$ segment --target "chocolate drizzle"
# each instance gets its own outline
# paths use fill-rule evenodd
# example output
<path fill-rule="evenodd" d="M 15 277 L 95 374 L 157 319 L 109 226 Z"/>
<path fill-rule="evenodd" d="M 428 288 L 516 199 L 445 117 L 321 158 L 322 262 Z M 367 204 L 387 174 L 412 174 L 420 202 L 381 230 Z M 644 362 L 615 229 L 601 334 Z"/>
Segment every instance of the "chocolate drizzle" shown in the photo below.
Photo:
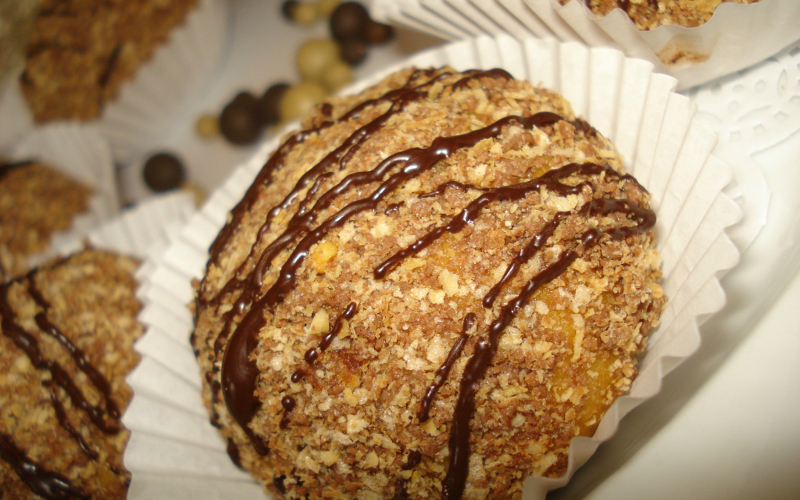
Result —
<path fill-rule="evenodd" d="M 250 308 L 230 336 L 224 350 L 220 378 L 223 397 L 230 414 L 246 433 L 260 455 L 265 455 L 268 449 L 265 443 L 250 430 L 248 424 L 261 405 L 254 393 L 259 370 L 250 356 L 257 343 L 256 334 L 265 323 L 264 311 L 271 311 L 294 286 L 295 273 L 305 259 L 311 246 L 320 241 L 330 230 L 340 227 L 352 216 L 367 210 L 374 210 L 381 200 L 405 181 L 427 169 L 454 150 L 499 133 L 501 128 L 513 120 L 506 120 L 483 131 L 438 140 L 429 148 L 412 150 L 391 156 L 370 171 L 350 174 L 318 199 L 311 208 L 295 214 L 284 232 L 266 247 L 250 274 L 243 279 L 239 278 L 240 267 L 218 295 L 238 289 L 244 289 L 233 307 L 226 315 L 224 328 L 215 341 L 215 355 L 219 355 L 235 316 Z M 360 128 L 316 165 L 303 175 L 284 200 L 269 211 L 251 251 L 251 256 L 276 215 L 288 208 L 304 187 L 310 185 L 318 176 L 326 174 L 336 160 L 341 169 L 359 146 L 409 103 L 427 96 L 427 88 L 449 74 L 443 73 L 416 88 L 410 84 L 416 76 L 412 75 L 404 87 L 388 92 L 379 98 L 361 103 L 338 119 L 342 121 L 358 116 L 367 106 L 384 101 L 393 102 L 388 110 Z M 262 169 L 240 203 L 232 210 L 230 222 L 225 225 L 210 249 L 209 266 L 217 262 L 220 253 L 245 214 L 253 205 L 261 187 L 268 182 L 290 149 L 334 122 L 327 121 L 315 128 L 299 132 L 282 144 Z M 397 168 L 402 170 L 389 176 L 371 196 L 350 204 L 322 223 L 315 230 L 310 230 L 319 213 L 330 206 L 338 196 L 360 185 L 378 182 L 389 172 Z M 258 301 L 252 302 L 263 283 L 263 274 L 282 251 L 294 243 L 294 250 L 282 268 L 278 279 Z M 469 80 L 483 76 L 509 76 L 503 71 L 472 71 L 452 85 L 465 85 Z M 522 119 L 528 121 L 539 119 L 554 121 L 560 118 L 553 113 L 540 113 L 534 117 Z M 212 392 L 212 405 L 216 402 L 217 395 Z M 203 283 L 198 298 L 204 291 Z"/>
<path fill-rule="evenodd" d="M 58 388 L 62 389 L 70 399 L 75 407 L 81 409 L 99 430 L 107 434 L 116 434 L 122 429 L 119 409 L 111 397 L 110 383 L 88 360 L 82 350 L 75 346 L 46 316 L 50 305 L 36 287 L 32 273 L 22 279 L 0 285 L 0 315 L 2 319 L 2 332 L 25 354 L 36 369 L 48 371 L 51 378 L 43 383 L 49 389 L 50 401 L 59 423 L 76 442 L 89 459 L 98 459 L 98 453 L 90 447 L 82 435 L 69 421 L 65 409 L 58 396 Z M 58 363 L 45 358 L 40 348 L 38 339 L 16 322 L 16 315 L 8 301 L 8 291 L 13 284 L 22 284 L 23 280 L 27 280 L 27 290 L 32 299 L 43 311 L 36 314 L 34 319 L 41 332 L 52 337 L 69 352 L 76 365 L 103 396 L 105 407 L 91 405 L 66 369 Z M 45 470 L 24 457 L 24 453 L 15 446 L 9 437 L 3 440 L 3 457 L 15 470 L 23 481 L 36 493 L 49 499 L 76 498 L 88 498 L 59 475 Z"/>
<path fill-rule="evenodd" d="M 26 456 L 24 451 L 18 448 L 11 437 L 4 433 L 0 433 L 0 457 L 7 462 L 25 484 L 36 494 L 48 500 L 69 500 L 73 499 L 88 500 L 90 497 L 80 490 L 71 485 L 67 478 L 57 473 L 48 470 L 36 463 Z"/>
<path fill-rule="evenodd" d="M 253 354 L 258 344 L 258 334 L 275 308 L 297 285 L 297 275 L 312 247 L 362 212 L 377 211 L 386 198 L 404 184 L 460 150 L 473 147 L 482 140 L 498 137 L 507 126 L 529 128 L 550 126 L 564 119 L 556 113 L 542 112 L 529 116 L 507 116 L 488 126 L 464 134 L 435 138 L 427 148 L 414 148 L 392 154 L 370 170 L 352 172 L 327 191 L 317 196 L 324 181 L 331 179 L 334 164 L 344 169 L 359 147 L 410 102 L 428 95 L 426 89 L 435 79 L 414 88 L 412 76 L 404 87 L 362 104 L 338 118 L 290 137 L 265 165 L 212 246 L 209 265 L 219 264 L 220 254 L 247 211 L 251 209 L 261 189 L 281 165 L 289 150 L 324 128 L 359 115 L 368 106 L 385 100 L 392 101 L 389 109 L 361 127 L 302 176 L 288 195 L 268 212 L 248 256 L 214 298 L 197 298 L 205 304 L 240 290 L 232 309 L 224 315 L 224 325 L 214 344 L 215 360 L 223 350 L 220 372 L 221 390 L 228 412 L 250 438 L 256 452 L 263 456 L 268 450 L 265 442 L 249 426 L 261 406 L 256 390 L 259 373 Z M 447 233 L 457 233 L 473 223 L 492 204 L 517 201 L 544 189 L 561 196 L 582 195 L 590 199 L 576 210 L 556 212 L 510 261 L 501 279 L 483 296 L 482 307 L 497 314 L 484 336 L 478 336 L 461 378 L 449 439 L 449 468 L 442 484 L 443 500 L 461 499 L 466 484 L 469 467 L 470 422 L 475 408 L 475 395 L 497 351 L 502 334 L 537 290 L 563 274 L 575 260 L 604 239 L 618 240 L 651 229 L 655 223 L 655 213 L 626 199 L 606 199 L 594 191 L 593 176 L 618 179 L 620 183 L 635 182 L 631 176 L 619 174 L 607 165 L 569 163 L 526 182 L 492 188 L 481 188 L 450 180 L 418 198 L 442 196 L 448 188 L 481 192 L 445 225 L 434 228 L 412 244 L 390 256 L 373 270 L 373 279 L 382 280 L 405 259 L 422 251 Z M 518 294 L 502 306 L 494 306 L 505 287 L 518 275 L 521 268 L 541 252 L 567 218 L 585 219 L 586 229 L 559 254 L 542 263 L 543 269 L 522 285 Z M 465 348 L 477 316 L 471 312 L 464 317 L 461 333 L 421 398 L 418 421 L 428 421 L 432 403 Z M 357 314 L 356 304 L 351 302 L 318 344 L 304 352 L 305 363 L 315 364 L 337 335 L 344 319 L 350 320 Z M 276 216 L 296 203 L 296 209 L 285 230 L 265 246 L 261 243 Z M 464 87 L 472 77 L 512 78 L 500 69 L 487 72 L 472 72 L 451 86 L 455 89 Z M 264 276 L 281 253 L 289 252 L 273 283 L 265 289 Z M 336 203 L 343 195 L 368 184 L 377 185 L 372 191 L 342 206 Z M 297 401 L 287 394 L 281 401 L 284 411 L 279 428 L 285 429 Z M 589 125 L 579 119 L 572 124 L 586 135 L 597 134 Z M 409 469 L 420 463 L 421 453 L 413 451 L 406 464 Z M 394 498 L 407 498 L 405 481 L 400 480 Z M 397 211 L 402 202 L 386 204 L 382 209 L 387 216 Z M 297 384 L 306 374 L 298 368 L 290 378 Z M 324 211 L 336 205 L 337 212 L 318 222 Z M 621 213 L 610 223 L 591 219 Z M 211 379 L 212 403 L 219 397 Z M 202 283 L 199 296 L 207 293 Z M 304 200 L 297 199 L 307 187 Z M 256 256 L 257 247 L 264 249 Z"/>

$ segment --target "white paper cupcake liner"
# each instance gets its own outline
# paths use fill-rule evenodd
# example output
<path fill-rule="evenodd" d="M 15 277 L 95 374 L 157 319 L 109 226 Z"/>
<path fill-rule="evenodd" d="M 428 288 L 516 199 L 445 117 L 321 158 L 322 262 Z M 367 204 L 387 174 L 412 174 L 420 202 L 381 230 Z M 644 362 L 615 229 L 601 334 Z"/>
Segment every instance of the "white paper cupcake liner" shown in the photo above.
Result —
<path fill-rule="evenodd" d="M 797 26 L 800 15 L 800 3 L 795 0 L 765 0 L 747 5 L 732 3 L 721 4 L 707 23 L 695 28 L 667 25 L 648 31 L 639 31 L 624 11 L 617 8 L 603 18 L 597 18 L 581 0 L 572 0 L 562 6 L 557 0 L 401 0 L 373 0 L 373 12 L 387 21 L 404 24 L 404 19 L 387 4 L 399 3 L 401 13 L 427 26 L 429 33 L 440 36 L 437 32 L 447 20 L 463 28 L 464 22 L 487 34 L 508 34 L 519 38 L 528 32 L 541 38 L 551 36 L 563 41 L 581 41 L 592 47 L 620 48 L 627 56 L 642 58 L 654 64 L 656 71 L 674 76 L 678 81 L 678 90 L 695 86 L 748 67 L 776 53 L 800 38 Z M 457 16 L 440 4 L 447 4 L 458 12 Z M 677 63 L 668 62 L 682 55 Z M 475 35 L 475 28 L 467 31 Z M 420 4 L 429 9 L 419 9 Z"/>
<path fill-rule="evenodd" d="M 112 156 L 108 143 L 96 126 L 76 123 L 59 123 L 39 127 L 27 133 L 15 146 L 8 156 L 11 160 L 18 161 L 33 159 L 38 160 L 91 188 L 93 192 L 90 198 L 88 210 L 76 216 L 69 230 L 56 233 L 51 237 L 51 249 L 30 258 L 29 263 L 32 266 L 56 254 L 54 248 L 60 240 L 71 238 L 81 239 L 90 231 L 117 214 L 119 210 L 119 203 Z"/>
<path fill-rule="evenodd" d="M 800 3 L 795 0 L 765 0 L 749 5 L 730 3 L 720 4 L 711 19 L 703 25 L 695 28 L 667 25 L 648 31 L 639 31 L 623 10 L 617 9 L 599 20 L 581 1 L 573 0 L 563 6 L 558 5 L 557 0 L 549 0 L 560 16 L 592 46 L 603 45 L 604 40 L 599 32 L 612 39 L 630 56 L 648 60 L 656 66 L 656 70 L 677 77 L 679 89 L 689 88 L 750 66 L 774 54 L 800 38 Z M 707 59 L 694 63 L 665 64 L 680 53 L 693 54 Z M 543 0 L 525 0 L 531 2 L 540 2 Z"/>
<path fill-rule="evenodd" d="M 651 191 L 658 220 L 655 231 L 663 261 L 663 286 L 670 300 L 658 330 L 652 334 L 629 395 L 619 398 L 605 416 L 593 438 L 577 438 L 572 441 L 568 474 L 558 479 L 528 478 L 525 482 L 524 499 L 543 499 L 546 491 L 565 485 L 575 470 L 589 458 L 599 444 L 610 437 L 625 414 L 658 392 L 662 378 L 696 350 L 700 341 L 698 325 L 723 306 L 726 299 L 717 279 L 738 262 L 739 253 L 724 231 L 741 217 L 740 207 L 721 191 L 731 179 L 730 169 L 711 153 L 718 138 L 695 119 L 695 108 L 687 98 L 673 93 L 675 79 L 653 73 L 650 63 L 625 58 L 620 52 L 608 49 L 591 49 L 579 44 L 560 44 L 552 40 L 478 37 L 422 53 L 344 91 L 356 92 L 401 68 L 450 65 L 458 69 L 502 67 L 514 75 L 561 91 L 577 112 L 618 145 L 626 167 Z M 128 379 L 136 394 L 123 422 L 133 431 L 124 462 L 134 475 L 128 498 L 265 498 L 260 489 L 228 459 L 224 440 L 212 429 L 200 398 L 200 377 L 188 339 L 193 327 L 188 305 L 193 298 L 191 279 L 202 277 L 210 244 L 225 221 L 229 211 L 242 196 L 277 143 L 277 139 L 263 146 L 256 156 L 239 168 L 182 230 L 156 264 L 151 266 L 140 294 L 146 305 L 141 317 L 148 330 L 136 346 L 144 360 Z M 161 492 L 160 485 L 181 484 Z"/>
<path fill-rule="evenodd" d="M 231 26 L 231 14 L 227 0 L 200 0 L 198 7 L 189 13 L 185 22 L 171 33 L 168 42 L 157 50 L 151 60 L 138 69 L 134 80 L 123 86 L 119 96 L 107 105 L 100 120 L 101 129 L 110 140 L 115 159 L 124 164 L 147 151 L 173 127 L 184 119 L 192 103 L 208 90 L 228 48 L 228 38 Z"/>

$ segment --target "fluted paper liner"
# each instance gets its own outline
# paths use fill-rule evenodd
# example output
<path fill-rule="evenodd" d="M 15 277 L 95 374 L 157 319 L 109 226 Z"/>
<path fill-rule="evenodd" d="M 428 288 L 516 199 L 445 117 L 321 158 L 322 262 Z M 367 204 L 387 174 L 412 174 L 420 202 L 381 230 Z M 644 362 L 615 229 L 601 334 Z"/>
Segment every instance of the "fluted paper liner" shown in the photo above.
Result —
<path fill-rule="evenodd" d="M 773 55 L 800 38 L 800 3 L 795 0 L 765 0 L 752 4 L 723 3 L 719 5 L 709 21 L 698 27 L 691 28 L 675 25 L 663 25 L 649 31 L 639 31 L 625 12 L 618 8 L 599 19 L 579 0 L 571 0 L 562 6 L 555 0 L 525 0 L 538 12 L 553 8 L 590 46 L 609 46 L 612 39 L 628 56 L 646 59 L 655 65 L 657 71 L 677 77 L 679 90 L 695 86 L 748 67 Z M 672 63 L 677 57 L 679 62 Z"/>
<path fill-rule="evenodd" d="M 738 252 L 724 231 L 742 216 L 738 206 L 721 191 L 732 177 L 727 166 L 711 154 L 718 138 L 694 119 L 695 109 L 689 100 L 672 92 L 676 83 L 672 77 L 654 74 L 649 63 L 625 58 L 619 51 L 528 38 L 524 39 L 478 37 L 451 44 L 420 54 L 344 91 L 355 93 L 401 67 L 450 65 L 458 69 L 503 67 L 513 75 L 562 91 L 575 110 L 619 146 L 626 167 L 651 191 L 658 220 L 655 230 L 663 262 L 663 286 L 671 301 L 641 360 L 639 377 L 634 381 L 630 394 L 618 399 L 604 417 L 593 438 L 577 438 L 572 441 L 568 474 L 559 479 L 528 478 L 525 482 L 524 499 L 544 498 L 545 492 L 565 484 L 576 469 L 588 459 L 600 443 L 612 436 L 623 415 L 659 391 L 662 378 L 697 349 L 700 340 L 697 326 L 723 306 L 725 297 L 717 279 L 738 262 Z M 191 280 L 202 276 L 208 255 L 206 251 L 231 211 L 278 143 L 275 138 L 238 169 L 187 224 L 147 274 L 139 297 L 146 303 L 141 318 L 148 330 L 136 346 L 143 360 L 128 379 L 136 394 L 123 420 L 133 433 L 125 455 L 125 464 L 133 473 L 129 499 L 146 498 L 264 498 L 266 494 L 243 472 L 237 469 L 226 454 L 226 444 L 208 422 L 208 413 L 201 403 L 199 371 L 188 339 L 194 323 L 188 305 L 193 298 Z"/>

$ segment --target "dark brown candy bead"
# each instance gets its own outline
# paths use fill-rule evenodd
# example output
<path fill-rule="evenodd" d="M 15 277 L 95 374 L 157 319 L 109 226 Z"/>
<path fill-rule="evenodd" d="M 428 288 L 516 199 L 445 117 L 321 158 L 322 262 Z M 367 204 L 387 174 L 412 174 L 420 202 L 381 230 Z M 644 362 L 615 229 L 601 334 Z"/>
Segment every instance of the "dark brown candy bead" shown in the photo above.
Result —
<path fill-rule="evenodd" d="M 281 6 L 281 12 L 284 18 L 290 21 L 294 21 L 294 13 L 299 2 L 296 0 L 285 0 Z"/>
<path fill-rule="evenodd" d="M 386 43 L 392 39 L 394 35 L 394 30 L 392 26 L 380 23 L 370 19 L 366 24 L 362 35 L 365 41 L 370 44 L 377 45 Z"/>
<path fill-rule="evenodd" d="M 289 84 L 281 82 L 270 86 L 264 93 L 258 102 L 258 109 L 260 120 L 263 125 L 272 125 L 278 123 L 280 119 L 280 102 L 285 92 L 289 88 Z"/>
<path fill-rule="evenodd" d="M 359 3 L 355 2 L 344 2 L 337 7 L 330 16 L 330 28 L 331 36 L 335 39 L 341 41 L 349 39 L 354 39 L 362 38 L 364 30 L 370 19 L 369 15 L 365 7 Z"/>
<path fill-rule="evenodd" d="M 150 157 L 146 162 L 143 169 L 143 174 L 145 182 L 153 191 L 162 192 L 178 188 L 184 182 L 185 172 L 182 162 L 175 156 L 169 153 L 159 153 Z"/>
<path fill-rule="evenodd" d="M 356 66 L 360 64 L 366 59 L 368 51 L 368 45 L 365 41 L 358 39 L 348 39 L 340 42 L 340 58 L 352 66 Z"/>
<path fill-rule="evenodd" d="M 235 97 L 233 101 L 226 105 L 221 114 L 220 119 L 220 130 L 223 136 L 230 142 L 237 145 L 243 145 L 251 143 L 259 137 L 261 130 L 261 122 L 258 110 L 258 100 L 252 94 L 245 92 L 241 92 Z"/>

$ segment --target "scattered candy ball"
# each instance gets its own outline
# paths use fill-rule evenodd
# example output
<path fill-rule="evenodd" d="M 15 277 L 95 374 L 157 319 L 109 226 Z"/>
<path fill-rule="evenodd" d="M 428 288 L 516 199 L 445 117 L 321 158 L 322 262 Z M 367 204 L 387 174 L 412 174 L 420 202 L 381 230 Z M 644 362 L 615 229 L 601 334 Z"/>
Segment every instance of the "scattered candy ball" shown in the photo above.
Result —
<path fill-rule="evenodd" d="M 143 176 L 146 183 L 154 192 L 163 192 L 177 188 L 184 182 L 185 172 L 183 164 L 176 156 L 169 153 L 159 153 L 150 157 L 146 162 L 143 169 Z"/>
<path fill-rule="evenodd" d="M 304 1 L 299 3 L 293 8 L 292 17 L 296 23 L 303 26 L 308 26 L 314 23 L 317 19 L 317 10 L 316 5 L 310 2 Z"/>
<path fill-rule="evenodd" d="M 217 137 L 220 133 L 219 121 L 218 118 L 212 115 L 203 115 L 197 120 L 196 127 L 197 131 L 200 136 L 207 139 Z"/>
<path fill-rule="evenodd" d="M 334 92 L 353 81 L 353 74 L 351 66 L 343 61 L 339 60 L 333 62 L 326 70 L 322 77 L 322 83 L 330 93 Z"/>
<path fill-rule="evenodd" d="M 339 47 L 333 40 L 327 39 L 313 39 L 302 44 L 297 53 L 297 66 L 301 76 L 304 80 L 321 81 L 322 76 L 326 69 L 335 61 L 339 59 Z"/>
<path fill-rule="evenodd" d="M 286 90 L 280 102 L 280 115 L 282 121 L 289 121 L 299 117 L 307 113 L 316 105 L 322 102 L 328 94 L 320 83 L 309 81 L 304 81 Z"/>
<path fill-rule="evenodd" d="M 366 59 L 368 51 L 368 47 L 367 43 L 359 39 L 349 39 L 340 42 L 340 58 L 352 66 L 356 66 L 360 64 Z"/>
<path fill-rule="evenodd" d="M 330 19 L 330 32 L 334 39 L 341 41 L 353 38 L 361 38 L 363 35 L 363 31 L 370 18 L 368 12 L 364 6 L 356 2 L 343 2 L 332 13 Z"/>
<path fill-rule="evenodd" d="M 317 8 L 318 16 L 323 19 L 328 18 L 340 3 L 340 0 L 318 0 L 317 4 Z"/>
<path fill-rule="evenodd" d="M 258 102 L 258 106 L 259 116 L 263 125 L 274 125 L 280 121 L 280 102 L 284 94 L 290 85 L 282 82 L 271 85 L 264 93 Z"/>
<path fill-rule="evenodd" d="M 219 122 L 221 134 L 230 142 L 239 145 L 243 145 L 251 143 L 257 139 L 261 131 L 261 122 L 258 111 L 258 101 L 252 94 L 245 92 L 241 92 L 224 108 L 220 116 Z"/>
<path fill-rule="evenodd" d="M 290 21 L 294 21 L 295 15 L 295 10 L 299 2 L 296 0 L 285 0 L 281 6 L 281 11 L 284 18 Z"/>
<path fill-rule="evenodd" d="M 394 30 L 391 26 L 377 22 L 371 19 L 369 19 L 364 27 L 362 36 L 367 43 L 375 45 L 378 45 L 386 43 L 392 39 L 394 35 Z"/>

